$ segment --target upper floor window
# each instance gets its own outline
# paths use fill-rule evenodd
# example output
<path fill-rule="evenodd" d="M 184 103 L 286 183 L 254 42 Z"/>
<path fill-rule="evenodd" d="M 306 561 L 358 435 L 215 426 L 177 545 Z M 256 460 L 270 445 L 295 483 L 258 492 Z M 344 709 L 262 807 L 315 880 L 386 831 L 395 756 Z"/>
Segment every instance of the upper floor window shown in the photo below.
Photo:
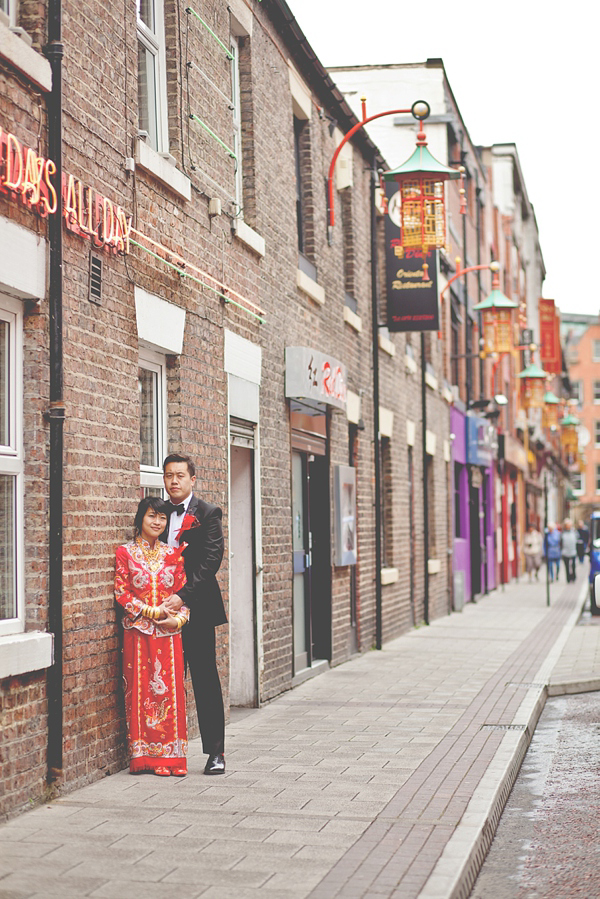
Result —
<path fill-rule="evenodd" d="M 593 382 L 594 399 L 594 403 L 600 403 L 600 381 L 597 380 Z"/>
<path fill-rule="evenodd" d="M 167 439 L 166 360 L 164 356 L 144 349 L 140 354 L 138 382 L 140 405 L 140 484 L 143 495 L 163 495 L 162 462 L 166 454 Z"/>
<path fill-rule="evenodd" d="M 585 475 L 580 472 L 576 472 L 570 475 L 573 492 L 574 494 L 581 495 L 585 493 Z"/>
<path fill-rule="evenodd" d="M 4 13 L 8 18 L 8 23 L 11 28 L 17 25 L 17 18 L 16 14 L 17 10 L 17 0 L 0 0 L 0 11 Z"/>
<path fill-rule="evenodd" d="M 0 635 L 23 631 L 24 621 L 22 555 L 23 543 L 23 462 L 22 429 L 22 315 L 19 303 L 0 294 Z"/>
<path fill-rule="evenodd" d="M 592 353 L 594 362 L 600 362 L 600 339 L 594 339 L 592 343 Z"/>
<path fill-rule="evenodd" d="M 600 420 L 595 420 L 595 435 L 594 433 L 595 441 L 595 445 L 596 447 L 600 447 Z"/>
<path fill-rule="evenodd" d="M 239 53 L 239 39 L 231 34 L 230 43 L 231 58 L 232 110 L 233 132 L 233 150 L 235 154 L 235 201 L 237 209 L 237 214 L 243 216 L 243 188 L 242 147 L 242 120 L 240 86 Z"/>
<path fill-rule="evenodd" d="M 571 381 L 571 397 L 577 400 L 578 405 L 582 405 L 584 397 L 583 388 L 583 382 L 580 380 L 576 381 Z"/>
<path fill-rule="evenodd" d="M 168 136 L 164 15 L 163 0 L 137 0 L 138 75 L 138 101 L 139 131 L 148 134 L 147 140 L 154 149 L 161 153 L 168 153 L 169 147 Z"/>

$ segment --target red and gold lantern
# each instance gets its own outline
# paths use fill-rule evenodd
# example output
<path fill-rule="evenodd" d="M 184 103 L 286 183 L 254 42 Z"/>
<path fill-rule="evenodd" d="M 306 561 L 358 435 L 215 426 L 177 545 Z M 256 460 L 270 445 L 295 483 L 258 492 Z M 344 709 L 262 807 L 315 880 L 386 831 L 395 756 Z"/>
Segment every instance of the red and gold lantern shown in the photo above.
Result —
<path fill-rule="evenodd" d="M 518 305 L 503 294 L 499 287 L 499 278 L 498 273 L 494 272 L 491 293 L 486 299 L 473 307 L 474 311 L 482 312 L 482 335 L 484 343 L 484 350 L 485 354 L 496 353 L 500 354 L 510 352 L 513 347 L 513 312 Z"/>
<path fill-rule="evenodd" d="M 521 403 L 524 409 L 544 408 L 545 381 L 547 373 L 540 368 L 537 364 L 532 363 L 518 375 L 521 382 Z"/>
<path fill-rule="evenodd" d="M 544 400 L 543 415 L 542 419 L 544 427 L 556 430 L 558 425 L 560 410 L 560 400 L 553 392 L 547 391 L 544 396 Z"/>

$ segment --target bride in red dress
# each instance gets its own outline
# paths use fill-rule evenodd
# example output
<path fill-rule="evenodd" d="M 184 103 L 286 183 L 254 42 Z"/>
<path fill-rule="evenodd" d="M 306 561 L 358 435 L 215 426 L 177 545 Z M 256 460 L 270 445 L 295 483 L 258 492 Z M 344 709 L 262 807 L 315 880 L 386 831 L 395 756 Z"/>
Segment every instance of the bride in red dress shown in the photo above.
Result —
<path fill-rule="evenodd" d="M 130 764 L 130 774 L 149 772 L 161 776 L 185 776 L 187 772 L 187 725 L 183 673 L 183 651 L 180 631 L 189 618 L 189 609 L 184 606 L 174 615 L 165 612 L 163 601 L 186 583 L 182 555 L 183 547 L 173 548 L 158 540 L 168 523 L 164 500 L 156 497 L 146 497 L 139 504 L 134 523 L 134 540 L 117 548 L 116 556 L 115 597 L 123 611 L 123 670 Z"/>

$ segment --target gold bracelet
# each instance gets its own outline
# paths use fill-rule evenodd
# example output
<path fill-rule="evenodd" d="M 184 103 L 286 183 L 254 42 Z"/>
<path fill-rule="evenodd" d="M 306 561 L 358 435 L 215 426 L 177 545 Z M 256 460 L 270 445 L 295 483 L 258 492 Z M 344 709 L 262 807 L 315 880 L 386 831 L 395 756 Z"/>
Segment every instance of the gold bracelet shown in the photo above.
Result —
<path fill-rule="evenodd" d="M 142 616 L 150 619 L 153 618 L 153 609 L 154 608 L 149 605 L 144 605 L 142 608 L 141 612 Z"/>
<path fill-rule="evenodd" d="M 186 618 L 181 615 L 177 615 L 175 616 L 178 622 L 178 630 L 180 630 L 186 623 Z"/>

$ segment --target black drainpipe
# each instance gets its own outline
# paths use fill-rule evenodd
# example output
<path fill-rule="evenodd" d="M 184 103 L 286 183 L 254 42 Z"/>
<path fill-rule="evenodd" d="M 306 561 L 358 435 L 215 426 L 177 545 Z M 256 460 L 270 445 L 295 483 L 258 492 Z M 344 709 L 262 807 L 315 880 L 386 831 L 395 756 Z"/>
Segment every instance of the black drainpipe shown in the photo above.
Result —
<path fill-rule="evenodd" d="M 371 263 L 372 313 L 373 394 L 374 458 L 375 492 L 375 578 L 376 647 L 382 649 L 382 587 L 381 578 L 382 556 L 381 456 L 379 408 L 380 397 L 379 380 L 379 316 L 377 255 L 377 232 L 376 191 L 379 186 L 379 180 L 377 172 L 377 162 L 375 158 L 371 176 Z"/>
<path fill-rule="evenodd" d="M 48 132 L 48 156 L 56 165 L 57 205 L 56 213 L 48 218 L 48 234 L 50 249 L 49 290 L 49 359 L 50 367 L 48 419 L 50 430 L 49 465 L 49 560 L 48 627 L 54 638 L 54 662 L 47 672 L 48 725 L 47 778 L 49 783 L 61 779 L 63 764 L 63 699 L 62 695 L 63 661 L 62 585 L 63 571 L 62 539 L 63 495 L 63 424 L 65 415 L 63 389 L 62 297 L 62 70 L 63 46 L 61 39 L 61 0 L 48 0 L 48 42 L 44 50 L 50 64 L 52 73 L 52 90 L 47 96 Z"/>

